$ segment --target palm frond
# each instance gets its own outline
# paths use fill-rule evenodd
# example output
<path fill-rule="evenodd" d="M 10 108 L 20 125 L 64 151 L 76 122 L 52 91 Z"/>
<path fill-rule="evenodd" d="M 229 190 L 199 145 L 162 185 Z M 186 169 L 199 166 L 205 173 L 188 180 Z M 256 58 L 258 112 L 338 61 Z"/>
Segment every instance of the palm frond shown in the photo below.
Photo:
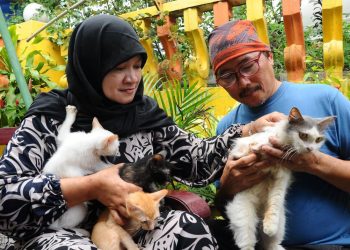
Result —
<path fill-rule="evenodd" d="M 196 82 L 190 84 L 187 79 L 182 80 L 181 82 L 177 80 L 167 80 L 160 85 L 160 81 L 152 82 L 154 80 L 148 76 L 144 78 L 145 86 L 145 93 L 149 93 L 158 103 L 161 108 L 170 116 L 171 116 L 178 126 L 183 129 L 203 137 L 213 136 L 215 132 L 214 128 L 217 122 L 217 120 L 213 114 L 213 107 L 207 105 L 213 99 L 214 95 L 208 90 L 210 89 L 201 86 Z"/>

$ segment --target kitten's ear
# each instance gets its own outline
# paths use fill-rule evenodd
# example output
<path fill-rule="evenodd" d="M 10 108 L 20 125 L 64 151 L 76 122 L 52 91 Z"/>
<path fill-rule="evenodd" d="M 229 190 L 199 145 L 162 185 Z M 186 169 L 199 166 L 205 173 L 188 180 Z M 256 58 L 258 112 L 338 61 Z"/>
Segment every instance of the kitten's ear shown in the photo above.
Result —
<path fill-rule="evenodd" d="M 110 145 L 115 141 L 119 139 L 118 135 L 114 134 L 109 136 L 104 140 L 104 147 L 108 147 L 108 145 Z"/>
<path fill-rule="evenodd" d="M 164 189 L 161 190 L 156 192 L 150 193 L 150 194 L 155 202 L 160 202 L 160 200 L 161 200 L 168 194 L 168 190 Z"/>
<path fill-rule="evenodd" d="M 156 155 L 155 153 L 152 157 L 152 161 L 156 164 L 162 162 L 164 160 L 164 156 L 162 154 L 158 153 Z"/>
<path fill-rule="evenodd" d="M 101 125 L 96 117 L 94 117 L 92 122 L 92 126 L 93 130 L 95 128 L 102 128 L 102 125 Z"/>
<path fill-rule="evenodd" d="M 299 110 L 295 107 L 293 107 L 290 111 L 288 118 L 289 123 L 299 123 L 303 121 L 304 121 L 304 119 Z"/>
<path fill-rule="evenodd" d="M 153 157 L 154 160 L 157 161 L 162 161 L 164 158 L 162 154 L 155 154 Z"/>
<path fill-rule="evenodd" d="M 317 123 L 318 129 L 321 131 L 325 130 L 334 120 L 337 117 L 333 116 L 328 116 L 330 117 L 327 117 L 321 120 Z"/>
<path fill-rule="evenodd" d="M 126 203 L 126 210 L 128 214 L 128 215 L 135 214 L 137 212 L 142 212 L 142 211 L 139 207 L 134 204 L 133 204 L 132 200 L 128 200 L 127 198 Z"/>
<path fill-rule="evenodd" d="M 162 157 L 162 159 L 165 159 L 167 154 L 167 152 L 163 147 L 163 150 L 158 153 L 156 153 Z"/>

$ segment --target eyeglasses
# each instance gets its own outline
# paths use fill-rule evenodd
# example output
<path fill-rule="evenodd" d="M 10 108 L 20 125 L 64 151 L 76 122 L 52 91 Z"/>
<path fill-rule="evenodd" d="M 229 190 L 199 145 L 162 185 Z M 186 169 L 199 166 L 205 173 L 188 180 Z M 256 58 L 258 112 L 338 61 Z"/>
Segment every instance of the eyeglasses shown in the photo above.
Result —
<path fill-rule="evenodd" d="M 217 77 L 217 84 L 225 88 L 227 88 L 231 86 L 236 83 L 238 78 L 237 74 L 241 77 L 248 77 L 252 76 L 258 72 L 260 68 L 259 61 L 262 52 L 259 52 L 258 56 L 254 59 L 250 60 L 242 65 L 240 67 L 237 71 L 232 71 L 226 72 L 218 76 Z"/>

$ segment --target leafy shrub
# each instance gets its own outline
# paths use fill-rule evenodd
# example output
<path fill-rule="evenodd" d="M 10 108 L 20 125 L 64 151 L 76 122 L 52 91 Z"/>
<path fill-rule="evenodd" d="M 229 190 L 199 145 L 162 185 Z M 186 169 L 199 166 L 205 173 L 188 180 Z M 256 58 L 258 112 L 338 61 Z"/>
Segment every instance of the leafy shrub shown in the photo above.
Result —
<path fill-rule="evenodd" d="M 0 63 L 2 66 L 0 69 L 0 75 L 2 75 L 3 83 L 0 87 L 0 127 L 10 127 L 19 125 L 26 111 L 26 108 L 23 99 L 21 95 L 13 69 L 10 63 L 9 56 L 5 47 L 0 47 Z M 22 66 L 24 77 L 28 85 L 29 91 L 33 99 L 41 92 L 54 88 L 58 88 L 60 87 L 50 80 L 50 79 L 45 73 L 50 69 L 61 71 L 66 67 L 62 66 L 57 66 L 50 56 L 38 50 L 33 50 L 27 54 L 27 56 L 20 62 Z M 18 38 L 16 31 L 16 26 L 10 26 L 9 32 L 14 45 L 16 46 Z M 30 45 L 25 48 L 23 52 L 25 54 L 29 46 L 40 43 L 43 38 L 37 36 Z M 34 59 L 38 57 L 42 59 L 37 64 Z"/>

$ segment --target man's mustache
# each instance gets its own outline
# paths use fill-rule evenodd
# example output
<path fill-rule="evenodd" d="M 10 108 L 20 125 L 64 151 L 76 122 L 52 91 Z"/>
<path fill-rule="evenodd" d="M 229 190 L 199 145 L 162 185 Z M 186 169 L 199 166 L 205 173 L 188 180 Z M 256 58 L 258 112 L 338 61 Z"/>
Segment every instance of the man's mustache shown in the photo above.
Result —
<path fill-rule="evenodd" d="M 263 90 L 262 89 L 260 85 L 254 85 L 256 86 L 246 88 L 240 91 L 239 96 L 240 98 L 244 98 L 248 96 L 254 92 L 259 90 Z"/>

